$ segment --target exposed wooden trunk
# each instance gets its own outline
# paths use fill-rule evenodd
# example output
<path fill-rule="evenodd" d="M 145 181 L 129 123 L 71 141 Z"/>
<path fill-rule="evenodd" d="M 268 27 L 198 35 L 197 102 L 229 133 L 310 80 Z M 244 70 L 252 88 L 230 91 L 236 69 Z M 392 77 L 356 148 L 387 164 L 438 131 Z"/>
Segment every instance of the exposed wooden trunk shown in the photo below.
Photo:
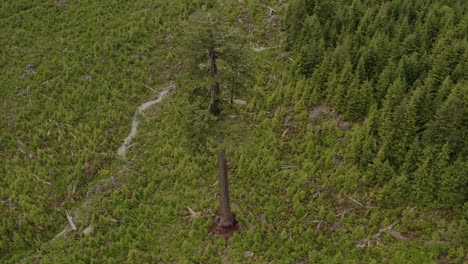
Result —
<path fill-rule="evenodd" d="M 210 49 L 209 47 L 208 53 L 210 65 L 210 75 L 211 77 L 215 77 L 218 71 L 216 61 L 216 53 L 214 48 L 212 46 Z"/>
<path fill-rule="evenodd" d="M 216 78 L 218 71 L 216 60 L 217 56 L 216 55 L 215 49 L 213 47 L 208 50 L 208 54 L 210 65 L 210 77 L 215 81 L 210 89 L 211 98 L 211 102 L 209 108 L 210 113 L 217 116 L 221 113 L 220 104 L 220 85 Z"/>
<path fill-rule="evenodd" d="M 218 225 L 221 227 L 232 227 L 234 224 L 234 219 L 231 211 L 229 194 L 228 173 L 227 162 L 224 150 L 220 150 L 219 157 L 218 159 L 219 163 L 219 170 L 218 177 L 219 175 L 220 197 L 220 220 Z"/>
<path fill-rule="evenodd" d="M 234 77 L 232 80 L 231 88 L 230 103 L 231 104 L 233 104 L 234 100 Z"/>
<path fill-rule="evenodd" d="M 210 113 L 216 116 L 219 116 L 221 112 L 220 105 L 220 87 L 219 82 L 215 82 L 211 88 L 211 102 L 209 108 Z"/>

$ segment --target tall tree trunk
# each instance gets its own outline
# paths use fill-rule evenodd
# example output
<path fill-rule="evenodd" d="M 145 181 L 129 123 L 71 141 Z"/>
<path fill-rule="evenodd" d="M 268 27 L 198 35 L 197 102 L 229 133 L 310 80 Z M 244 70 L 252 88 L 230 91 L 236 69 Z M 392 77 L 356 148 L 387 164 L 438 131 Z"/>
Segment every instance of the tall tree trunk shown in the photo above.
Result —
<path fill-rule="evenodd" d="M 231 93 L 230 100 L 230 104 L 233 104 L 234 96 L 234 77 L 232 78 Z"/>
<path fill-rule="evenodd" d="M 218 172 L 220 191 L 220 220 L 218 225 L 221 227 L 231 227 L 234 223 L 234 219 L 231 211 L 229 193 L 228 174 L 227 161 L 225 155 L 225 151 L 221 150 L 219 154 L 218 160 L 219 164 L 219 174 Z"/>
<path fill-rule="evenodd" d="M 210 65 L 210 76 L 214 81 L 210 91 L 211 97 L 211 102 L 209 108 L 210 113 L 217 116 L 221 113 L 220 104 L 220 85 L 219 83 L 216 79 L 215 81 L 218 70 L 216 62 L 216 57 L 217 59 L 216 53 L 214 48 L 213 47 L 208 50 L 208 54 Z"/>
<path fill-rule="evenodd" d="M 219 82 L 216 81 L 211 88 L 211 102 L 209 108 L 210 113 L 216 116 L 219 116 L 221 112 L 220 105 L 220 87 Z"/>

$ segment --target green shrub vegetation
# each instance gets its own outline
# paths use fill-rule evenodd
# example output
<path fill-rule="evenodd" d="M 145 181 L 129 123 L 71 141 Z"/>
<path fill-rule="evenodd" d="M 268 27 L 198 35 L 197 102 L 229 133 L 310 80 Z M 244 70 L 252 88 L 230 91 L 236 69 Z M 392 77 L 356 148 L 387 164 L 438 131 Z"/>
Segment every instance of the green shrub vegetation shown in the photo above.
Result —
<path fill-rule="evenodd" d="M 468 5 L 463 1 L 274 0 L 119 1 L 15 0 L 1 4 L 0 14 L 0 263 L 462 263 L 467 260 L 468 208 L 468 79 Z M 229 165 L 232 208 L 241 230 L 228 239 L 209 233 L 214 215 L 218 212 L 217 152 L 225 147 Z M 171 82 L 177 85 L 164 100 L 139 114 L 140 125 L 124 160 L 116 152 L 129 131 L 135 109 L 144 102 L 156 98 L 160 90 Z M 210 89 L 219 84 L 220 115 L 210 113 Z M 215 47 L 219 74 L 209 75 L 208 49 Z M 67 212 L 79 230 L 70 231 Z M 231 103 L 231 96 L 243 103 Z"/>

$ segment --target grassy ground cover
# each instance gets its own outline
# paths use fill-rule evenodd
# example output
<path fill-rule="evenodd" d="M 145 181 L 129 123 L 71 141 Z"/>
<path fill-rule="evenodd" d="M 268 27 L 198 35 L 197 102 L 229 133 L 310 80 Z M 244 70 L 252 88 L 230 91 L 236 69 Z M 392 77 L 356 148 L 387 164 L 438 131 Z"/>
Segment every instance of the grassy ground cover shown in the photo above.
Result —
<path fill-rule="evenodd" d="M 1 168 L 0 189 L 0 261 L 8 263 L 170 263 L 432 263 L 448 261 L 461 262 L 466 258 L 466 221 L 460 213 L 405 205 L 393 208 L 380 207 L 377 189 L 370 188 L 360 181 L 360 175 L 347 160 L 341 160 L 354 136 L 370 123 L 347 120 L 327 105 L 318 106 L 303 98 L 303 83 L 294 81 L 294 55 L 279 48 L 265 49 L 252 55 L 256 67 L 255 85 L 236 96 L 247 101 L 246 105 L 226 104 L 222 117 L 213 118 L 189 100 L 190 84 L 183 75 L 185 69 L 177 47 L 181 21 L 208 1 L 170 1 L 162 3 L 140 0 L 131 2 L 115 1 L 16 1 L 3 5 L 0 11 L 0 91 L 2 95 L 0 147 Z M 276 47 L 281 45 L 280 23 L 274 15 L 283 15 L 287 6 L 275 2 L 243 1 L 223 5 L 227 17 L 239 18 L 237 26 L 250 35 L 251 46 Z M 209 233 L 213 217 L 218 209 L 216 156 L 220 146 L 226 148 L 229 162 L 232 207 L 242 230 L 227 240 Z M 132 116 L 137 106 L 155 96 L 171 80 L 179 85 L 164 101 L 146 110 L 125 161 L 116 156 L 117 150 L 128 132 Z M 54 238 L 67 224 L 66 211 L 70 211 L 79 230 Z M 383 229 L 388 227 L 406 239 L 399 239 Z"/>

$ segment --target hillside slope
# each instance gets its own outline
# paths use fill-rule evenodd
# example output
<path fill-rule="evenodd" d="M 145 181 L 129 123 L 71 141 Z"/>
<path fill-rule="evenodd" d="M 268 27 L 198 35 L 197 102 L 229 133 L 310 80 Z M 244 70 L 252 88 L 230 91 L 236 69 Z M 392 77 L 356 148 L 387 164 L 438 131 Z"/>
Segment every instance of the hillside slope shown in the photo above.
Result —
<path fill-rule="evenodd" d="M 462 2 L 389 1 L 382 3 L 363 1 L 165 1 L 161 3 L 139 0 L 134 2 L 110 1 L 16 1 L 2 6 L 0 22 L 0 91 L 2 95 L 0 147 L 0 236 L 0 261 L 7 263 L 273 263 L 456 263 L 467 261 L 467 162 L 466 158 L 467 104 L 467 6 Z M 246 64 L 251 63 L 252 82 L 243 89 L 236 90 L 235 97 L 247 104 L 230 104 L 227 98 L 222 105 L 222 114 L 217 117 L 207 112 L 206 90 L 210 82 L 193 75 L 187 63 L 186 22 L 197 12 L 218 13 L 245 37 Z M 226 149 L 229 166 L 232 207 L 241 229 L 227 240 L 209 232 L 218 208 L 216 156 L 220 148 Z M 157 97 L 162 88 L 173 82 L 178 85 L 165 98 L 138 115 L 139 128 L 128 147 L 125 160 L 116 152 L 128 134 L 134 113 L 138 106 Z M 223 83 L 222 98 L 230 97 L 230 83 Z M 73 232 L 67 220 L 68 213 L 78 230 Z"/>

